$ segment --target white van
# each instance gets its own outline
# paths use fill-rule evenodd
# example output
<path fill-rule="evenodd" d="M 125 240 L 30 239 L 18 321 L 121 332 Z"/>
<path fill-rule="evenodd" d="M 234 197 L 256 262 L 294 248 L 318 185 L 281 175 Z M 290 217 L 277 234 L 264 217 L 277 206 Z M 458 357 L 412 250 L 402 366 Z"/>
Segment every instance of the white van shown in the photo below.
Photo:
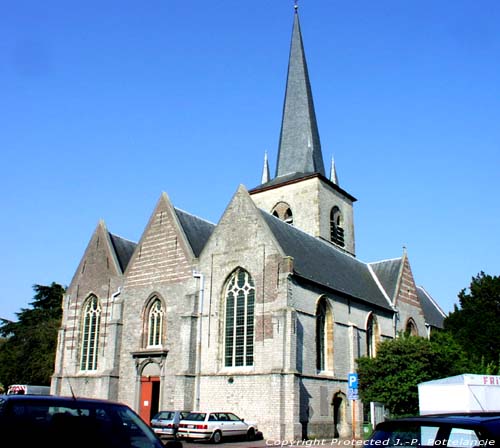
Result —
<path fill-rule="evenodd" d="M 25 385 L 10 385 L 7 391 L 7 395 L 50 395 L 50 386 Z"/>

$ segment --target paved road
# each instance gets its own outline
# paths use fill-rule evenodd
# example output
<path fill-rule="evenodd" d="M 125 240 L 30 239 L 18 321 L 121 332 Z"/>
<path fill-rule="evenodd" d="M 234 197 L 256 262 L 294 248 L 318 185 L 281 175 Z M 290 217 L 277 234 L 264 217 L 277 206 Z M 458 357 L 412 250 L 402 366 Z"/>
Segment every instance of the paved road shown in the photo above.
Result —
<path fill-rule="evenodd" d="M 265 440 L 248 441 L 244 439 L 236 438 L 231 438 L 229 439 L 224 439 L 221 443 L 217 444 L 211 443 L 212 442 L 198 441 L 189 442 L 183 441 L 181 443 L 183 448 L 264 448 L 269 446 Z M 166 447 L 167 448 L 171 445 L 171 448 L 178 448 L 173 444 L 168 443 Z M 167 441 L 164 441 L 164 445 Z"/>

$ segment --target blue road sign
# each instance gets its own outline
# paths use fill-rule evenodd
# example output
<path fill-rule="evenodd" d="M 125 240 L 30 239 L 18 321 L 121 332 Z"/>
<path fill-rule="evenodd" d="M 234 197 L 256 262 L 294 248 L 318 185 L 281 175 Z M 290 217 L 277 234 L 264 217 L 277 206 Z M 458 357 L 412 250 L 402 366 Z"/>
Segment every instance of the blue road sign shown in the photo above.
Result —
<path fill-rule="evenodd" d="M 348 388 L 351 389 L 358 389 L 358 374 L 356 373 L 349 373 L 348 376 Z"/>

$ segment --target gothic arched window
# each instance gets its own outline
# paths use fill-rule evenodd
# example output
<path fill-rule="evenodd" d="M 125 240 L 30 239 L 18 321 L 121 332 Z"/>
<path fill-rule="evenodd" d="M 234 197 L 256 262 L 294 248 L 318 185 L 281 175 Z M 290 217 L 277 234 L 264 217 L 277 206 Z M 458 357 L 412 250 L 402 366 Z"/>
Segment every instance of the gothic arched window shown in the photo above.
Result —
<path fill-rule="evenodd" d="M 333 371 L 333 351 L 334 345 L 333 322 L 333 314 L 331 309 L 327 302 L 326 298 L 322 297 L 318 303 L 316 313 L 316 365 L 318 371 Z"/>
<path fill-rule="evenodd" d="M 97 370 L 98 351 L 101 315 L 101 307 L 98 298 L 95 296 L 90 296 L 85 303 L 83 311 L 82 334 L 80 365 L 80 370 Z"/>
<path fill-rule="evenodd" d="M 154 297 L 149 308 L 148 317 L 148 322 L 147 343 L 148 347 L 153 347 L 162 345 L 163 325 L 163 321 L 164 313 L 161 300 L 158 297 Z"/>
<path fill-rule="evenodd" d="M 406 334 L 412 336 L 418 336 L 418 330 L 416 325 L 413 319 L 411 318 L 409 318 L 406 324 L 405 331 Z"/>
<path fill-rule="evenodd" d="M 230 277 L 225 289 L 225 343 L 224 366 L 230 367 L 252 366 L 254 362 L 254 319 L 255 297 L 255 288 L 253 280 L 248 272 L 239 267 Z"/>
<path fill-rule="evenodd" d="M 372 313 L 368 316 L 366 331 L 366 335 L 367 357 L 376 357 L 377 345 L 379 341 L 379 329 L 377 319 Z"/>
<path fill-rule="evenodd" d="M 343 221 L 342 214 L 339 207 L 335 206 L 331 209 L 330 216 L 330 226 L 331 242 L 332 242 L 342 247 L 345 245 L 344 236 Z"/>

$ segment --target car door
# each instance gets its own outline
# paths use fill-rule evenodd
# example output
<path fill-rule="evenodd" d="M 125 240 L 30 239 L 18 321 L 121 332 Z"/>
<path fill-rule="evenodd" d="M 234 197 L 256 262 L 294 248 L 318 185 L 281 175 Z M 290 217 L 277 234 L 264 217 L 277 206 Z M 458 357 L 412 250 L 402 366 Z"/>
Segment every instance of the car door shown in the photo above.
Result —
<path fill-rule="evenodd" d="M 231 413 L 227 413 L 228 420 L 229 420 L 232 433 L 232 435 L 244 435 L 247 433 L 248 425 L 237 416 L 235 414 Z"/>
<path fill-rule="evenodd" d="M 217 425 L 219 428 L 221 432 L 223 437 L 231 436 L 231 429 L 229 425 L 229 420 L 226 413 L 216 413 L 215 415 L 214 413 L 215 419 L 216 421 L 217 419 Z"/>

